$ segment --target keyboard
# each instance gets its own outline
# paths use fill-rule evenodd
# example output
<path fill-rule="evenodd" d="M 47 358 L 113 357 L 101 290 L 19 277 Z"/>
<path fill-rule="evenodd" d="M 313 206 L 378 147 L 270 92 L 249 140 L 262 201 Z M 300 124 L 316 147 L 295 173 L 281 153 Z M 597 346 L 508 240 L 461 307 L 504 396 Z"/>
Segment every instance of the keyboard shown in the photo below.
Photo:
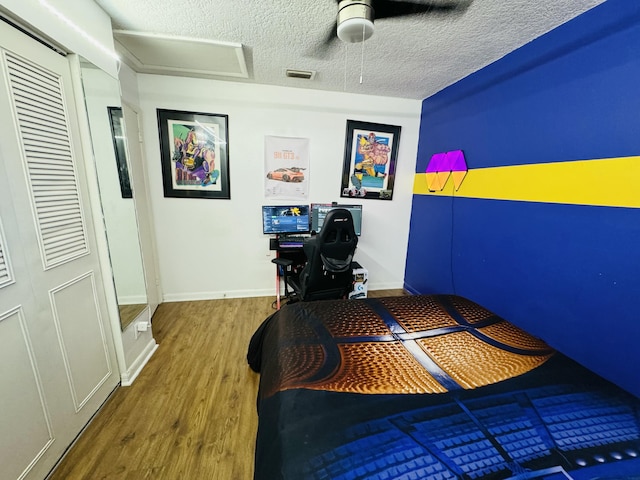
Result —
<path fill-rule="evenodd" d="M 299 248 L 303 246 L 304 242 L 307 237 L 303 236 L 287 236 L 285 237 L 280 237 L 278 240 L 278 245 L 281 247 L 295 248 Z"/>

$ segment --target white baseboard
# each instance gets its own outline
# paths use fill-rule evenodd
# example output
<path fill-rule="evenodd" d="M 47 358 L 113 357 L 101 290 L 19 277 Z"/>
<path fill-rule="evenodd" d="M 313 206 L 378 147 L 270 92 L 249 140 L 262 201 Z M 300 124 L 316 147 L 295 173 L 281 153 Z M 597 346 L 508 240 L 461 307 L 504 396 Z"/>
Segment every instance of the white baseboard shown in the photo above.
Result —
<path fill-rule="evenodd" d="M 169 302 L 196 301 L 221 299 L 230 298 L 245 298 L 271 296 L 275 297 L 275 287 L 271 289 L 251 290 L 242 290 L 227 292 L 195 292 L 167 294 L 163 294 L 163 302 Z M 368 290 L 378 290 L 399 289 L 403 289 L 403 282 L 376 283 L 368 283 Z"/>
<path fill-rule="evenodd" d="M 377 283 L 368 283 L 368 290 L 373 290 L 371 291 L 380 290 L 387 290 L 402 289 L 403 287 L 403 282 L 399 282 Z"/>
<path fill-rule="evenodd" d="M 162 299 L 165 302 L 198 301 L 231 298 L 247 298 L 254 297 L 275 296 L 275 288 L 262 290 L 242 290 L 227 292 L 190 292 L 186 293 L 164 294 Z"/>
<path fill-rule="evenodd" d="M 141 353 L 132 364 L 127 371 L 121 373 L 121 386 L 131 386 L 137 377 L 159 346 L 152 337 Z"/>
<path fill-rule="evenodd" d="M 117 301 L 119 305 L 130 305 L 147 304 L 147 298 L 144 294 L 142 295 L 119 296 L 118 295 Z"/>

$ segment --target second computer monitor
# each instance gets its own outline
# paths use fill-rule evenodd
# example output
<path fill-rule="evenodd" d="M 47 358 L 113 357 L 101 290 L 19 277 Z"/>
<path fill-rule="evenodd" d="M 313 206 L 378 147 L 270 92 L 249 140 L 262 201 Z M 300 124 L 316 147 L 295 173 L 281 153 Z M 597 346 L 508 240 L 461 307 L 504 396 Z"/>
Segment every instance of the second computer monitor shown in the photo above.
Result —
<path fill-rule="evenodd" d="M 318 233 L 321 231 L 324 219 L 329 211 L 336 208 L 342 208 L 348 210 L 352 215 L 355 233 L 359 236 L 361 235 L 362 215 L 362 205 L 351 205 L 329 204 L 320 204 L 316 203 L 311 205 L 311 228 L 312 232 Z"/>

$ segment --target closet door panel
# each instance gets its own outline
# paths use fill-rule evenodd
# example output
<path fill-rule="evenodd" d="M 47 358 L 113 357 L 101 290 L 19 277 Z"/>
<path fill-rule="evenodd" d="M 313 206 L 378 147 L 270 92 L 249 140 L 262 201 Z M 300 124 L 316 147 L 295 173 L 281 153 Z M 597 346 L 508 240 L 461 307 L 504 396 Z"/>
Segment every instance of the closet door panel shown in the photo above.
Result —
<path fill-rule="evenodd" d="M 59 341 L 64 360 L 67 377 L 73 400 L 75 410 L 79 411 L 95 392 L 110 376 L 111 371 L 105 333 L 100 314 L 94 276 L 91 272 L 50 291 L 50 297 Z"/>
<path fill-rule="evenodd" d="M 14 283 L 14 276 L 10 261 L 5 250 L 6 241 L 4 232 L 4 228 L 0 217 L 0 289 Z"/>
<path fill-rule="evenodd" d="M 11 310 L 0 314 L 0 385 L 6 386 L 0 396 L 0 410 L 2 414 L 0 418 L 0 456 L 2 467 L 1 478 L 14 479 L 20 478 L 29 471 L 31 467 L 49 448 L 54 439 L 45 399 L 42 394 L 43 388 L 27 329 L 23 309 L 19 306 Z M 22 433 L 28 431 L 28 436 Z"/>
<path fill-rule="evenodd" d="M 1 354 L 0 385 L 12 385 L 2 390 L 0 414 L 0 445 L 11 445 L 10 449 L 0 448 L 0 480 L 43 479 L 118 383 L 113 339 L 107 326 L 109 321 L 87 190 L 87 181 L 79 138 L 71 70 L 67 59 L 0 21 L 0 129 L 3 133 L 0 149 L 0 221 L 4 227 L 3 252 L 0 256 L 0 313 L 13 312 L 2 321 L 7 336 L 0 333 Z M 11 465 L 11 475 L 6 474 L 5 465 Z"/>
<path fill-rule="evenodd" d="M 61 75 L 11 52 L 4 52 L 10 96 L 22 150 L 24 169 L 35 219 L 34 225 L 37 231 L 44 269 L 49 269 L 66 262 L 71 261 L 89 253 L 84 217 L 79 188 L 76 165 L 70 134 L 70 128 L 64 100 L 63 79 Z"/>
<path fill-rule="evenodd" d="M 16 215 L 11 188 L 12 179 L 5 173 L 7 161 L 3 149 L 4 144 L 0 144 L 0 257 L 4 266 L 0 271 L 0 470 L 0 479 L 5 480 L 36 478 L 36 472 L 43 459 L 56 457 L 59 449 L 52 415 L 56 412 L 47 393 L 51 376 L 61 364 L 54 357 L 51 362 L 42 364 L 38 351 L 42 338 L 47 338 L 46 334 L 36 331 L 42 324 L 38 319 L 43 308 L 36 298 L 30 279 L 27 256 L 20 233 L 20 225 L 23 220 Z"/>

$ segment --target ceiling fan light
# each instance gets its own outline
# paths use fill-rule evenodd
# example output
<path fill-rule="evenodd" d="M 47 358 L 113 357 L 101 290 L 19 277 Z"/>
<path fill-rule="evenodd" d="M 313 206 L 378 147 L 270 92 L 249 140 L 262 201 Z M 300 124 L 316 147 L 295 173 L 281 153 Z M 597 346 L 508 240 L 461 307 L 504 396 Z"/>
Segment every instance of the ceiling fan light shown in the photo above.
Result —
<path fill-rule="evenodd" d="M 356 17 L 345 20 L 340 23 L 337 28 L 337 35 L 340 40 L 347 43 L 354 43 L 361 42 L 371 37 L 374 32 L 374 24 L 370 19 Z"/>
<path fill-rule="evenodd" d="M 354 43 L 361 42 L 371 37 L 374 31 L 374 13 L 372 0 L 341 0 L 338 6 L 337 31 L 337 35 L 340 40 L 347 43 Z"/>

